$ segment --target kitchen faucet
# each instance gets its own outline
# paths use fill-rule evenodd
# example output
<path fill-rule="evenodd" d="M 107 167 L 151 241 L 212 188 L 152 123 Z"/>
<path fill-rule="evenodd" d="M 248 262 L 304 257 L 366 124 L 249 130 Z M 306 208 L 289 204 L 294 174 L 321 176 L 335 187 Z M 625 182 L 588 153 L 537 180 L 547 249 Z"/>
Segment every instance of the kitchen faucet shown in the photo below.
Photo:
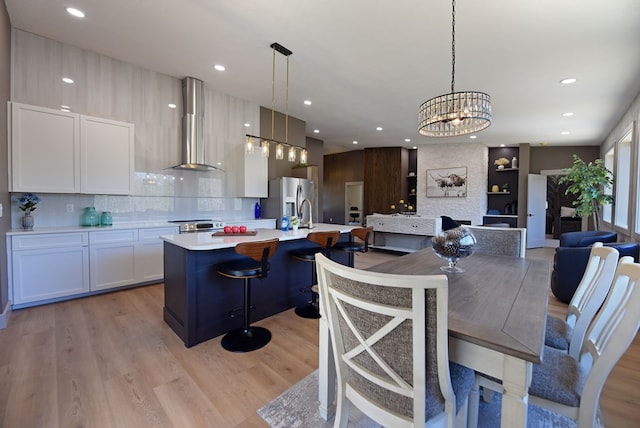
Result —
<path fill-rule="evenodd" d="M 312 208 L 310 200 L 308 198 L 304 198 L 306 199 L 303 199 L 301 203 L 300 203 L 298 215 L 301 220 L 302 220 L 303 216 L 302 217 L 303 211 L 303 207 L 305 202 L 308 203 L 309 207 L 309 221 L 306 227 L 310 229 L 314 228 L 313 227 L 312 218 Z"/>

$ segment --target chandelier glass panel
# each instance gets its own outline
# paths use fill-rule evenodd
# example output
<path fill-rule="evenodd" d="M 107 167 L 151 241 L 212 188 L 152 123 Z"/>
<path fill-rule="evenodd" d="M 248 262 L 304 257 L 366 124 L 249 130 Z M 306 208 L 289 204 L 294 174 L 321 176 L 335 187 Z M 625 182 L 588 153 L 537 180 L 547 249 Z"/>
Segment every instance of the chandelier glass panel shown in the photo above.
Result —
<path fill-rule="evenodd" d="M 454 88 L 455 84 L 455 0 L 452 0 L 452 63 L 451 92 L 428 100 L 420 106 L 418 116 L 418 129 L 420 134 L 433 137 L 447 137 L 463 135 L 477 132 L 486 128 L 491 124 L 492 117 L 490 96 L 486 93 L 473 91 L 455 92 Z"/>
<path fill-rule="evenodd" d="M 270 143 L 275 144 L 275 158 L 278 160 L 283 160 L 285 147 L 288 147 L 287 158 L 288 162 L 295 162 L 297 157 L 297 150 L 300 150 L 300 164 L 307 164 L 307 152 L 305 148 L 288 143 L 288 123 L 289 119 L 288 110 L 289 74 L 289 57 L 293 52 L 278 43 L 271 44 L 273 61 L 272 64 L 272 97 L 271 120 L 271 138 L 266 138 L 254 135 L 246 134 L 246 138 L 245 149 L 246 153 L 254 153 L 257 144 L 259 145 L 260 153 L 263 157 L 269 157 L 270 153 Z M 274 136 L 275 130 L 275 70 L 276 52 L 278 52 L 287 58 L 286 75 L 286 102 L 285 125 L 285 142 L 275 140 Z"/>

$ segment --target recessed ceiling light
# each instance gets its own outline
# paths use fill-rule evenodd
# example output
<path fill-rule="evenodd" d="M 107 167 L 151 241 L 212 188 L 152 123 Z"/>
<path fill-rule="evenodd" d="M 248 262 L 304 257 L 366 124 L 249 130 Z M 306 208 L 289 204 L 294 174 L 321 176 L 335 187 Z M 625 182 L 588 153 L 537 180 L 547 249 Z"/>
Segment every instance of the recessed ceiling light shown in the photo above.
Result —
<path fill-rule="evenodd" d="M 571 133 L 568 131 L 563 131 L 562 130 L 561 135 L 568 135 Z"/>
<path fill-rule="evenodd" d="M 68 108 L 61 108 L 60 110 L 63 112 L 70 112 L 70 109 Z"/>
<path fill-rule="evenodd" d="M 505 144 L 500 144 L 500 147 L 505 147 Z"/>
<path fill-rule="evenodd" d="M 321 132 L 317 129 L 314 129 L 313 132 L 317 134 L 317 133 Z"/>
<path fill-rule="evenodd" d="M 304 100 L 304 105 L 307 105 L 308 106 L 312 104 L 312 101 L 308 100 Z"/>
<path fill-rule="evenodd" d="M 572 112 L 566 112 L 561 114 L 563 115 L 561 116 L 568 117 L 572 116 L 575 114 Z"/>
<path fill-rule="evenodd" d="M 383 128 L 379 126 L 377 127 L 376 128 L 377 131 L 382 131 L 383 129 Z"/>
<path fill-rule="evenodd" d="M 577 80 L 576 78 L 565 78 L 560 81 L 560 83 L 565 84 L 572 84 L 578 81 Z"/>
<path fill-rule="evenodd" d="M 250 127 L 252 125 L 249 123 L 244 123 L 245 128 L 246 127 Z"/>
<path fill-rule="evenodd" d="M 215 66 L 214 64 L 214 69 L 216 69 L 218 71 L 225 71 L 225 67 L 223 65 L 217 64 Z"/>
<path fill-rule="evenodd" d="M 67 6 L 66 11 L 73 16 L 80 18 L 84 18 L 85 16 L 84 12 L 83 12 L 80 10 L 72 7 L 68 7 Z"/>
<path fill-rule="evenodd" d="M 74 83 L 74 80 L 70 78 L 67 77 L 63 77 L 62 80 L 64 82 L 70 84 Z"/>
<path fill-rule="evenodd" d="M 404 141 L 407 142 L 411 142 L 411 139 L 409 138 L 405 138 Z"/>
<path fill-rule="evenodd" d="M 354 140 L 352 143 L 355 145 L 359 144 L 357 143 L 359 142 Z"/>
<path fill-rule="evenodd" d="M 472 139 L 476 139 L 478 137 L 476 135 L 472 135 L 468 138 Z"/>
<path fill-rule="evenodd" d="M 177 108 L 177 105 L 173 103 L 169 103 L 168 106 L 168 107 L 173 109 Z"/>
<path fill-rule="evenodd" d="M 417 149 L 417 146 L 414 146 L 411 148 L 416 149 Z"/>
<path fill-rule="evenodd" d="M 61 105 L 60 107 L 63 109 L 70 109 L 70 106 L 66 105 Z"/>

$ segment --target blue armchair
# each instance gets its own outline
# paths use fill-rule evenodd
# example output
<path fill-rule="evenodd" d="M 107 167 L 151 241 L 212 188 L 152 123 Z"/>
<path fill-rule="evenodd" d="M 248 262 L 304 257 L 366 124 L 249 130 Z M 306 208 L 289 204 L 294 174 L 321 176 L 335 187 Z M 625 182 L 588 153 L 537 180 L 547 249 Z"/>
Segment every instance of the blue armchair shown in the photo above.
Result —
<path fill-rule="evenodd" d="M 589 242 L 587 246 L 575 247 L 562 246 L 557 248 L 554 258 L 553 272 L 551 278 L 551 289 L 556 298 L 562 302 L 569 303 L 572 298 L 583 275 L 586 267 L 593 242 Z M 626 256 L 632 256 L 637 263 L 640 255 L 640 245 L 633 243 L 624 243 L 610 242 L 603 244 L 617 249 L 621 257 Z M 582 232 L 571 232 L 574 233 L 584 233 Z"/>
<path fill-rule="evenodd" d="M 582 247 L 591 246 L 593 243 L 598 242 L 608 243 L 617 241 L 617 233 L 606 231 L 578 231 L 576 232 L 569 232 L 561 234 L 560 237 L 559 247 Z"/>

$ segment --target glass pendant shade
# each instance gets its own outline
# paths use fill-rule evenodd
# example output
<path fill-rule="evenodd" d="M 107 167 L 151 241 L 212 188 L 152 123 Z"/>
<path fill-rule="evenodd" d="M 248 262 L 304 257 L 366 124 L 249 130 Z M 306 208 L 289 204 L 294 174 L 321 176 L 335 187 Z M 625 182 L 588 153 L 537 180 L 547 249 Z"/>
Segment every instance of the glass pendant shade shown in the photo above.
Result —
<path fill-rule="evenodd" d="M 270 150 L 270 146 L 269 141 L 265 140 L 262 140 L 261 143 L 261 155 L 268 158 L 269 156 Z"/>
<path fill-rule="evenodd" d="M 491 103 L 489 94 L 479 92 L 468 91 L 450 93 L 433 98 L 427 101 L 420 106 L 418 117 L 418 129 L 420 134 L 435 137 L 446 137 L 462 135 L 477 132 L 486 128 L 491 124 Z"/>
<path fill-rule="evenodd" d="M 245 148 L 245 152 L 248 154 L 253 154 L 254 152 L 254 143 L 253 138 L 247 136 Z"/>
<path fill-rule="evenodd" d="M 276 156 L 275 156 L 277 160 L 283 160 L 284 158 L 284 149 L 283 144 L 279 143 L 277 143 L 276 146 Z"/>
<path fill-rule="evenodd" d="M 288 161 L 291 162 L 295 162 L 296 160 L 296 148 L 292 146 L 290 146 L 288 152 Z"/>
<path fill-rule="evenodd" d="M 307 150 L 305 149 L 301 149 L 300 154 L 300 164 L 306 164 L 307 162 Z"/>

